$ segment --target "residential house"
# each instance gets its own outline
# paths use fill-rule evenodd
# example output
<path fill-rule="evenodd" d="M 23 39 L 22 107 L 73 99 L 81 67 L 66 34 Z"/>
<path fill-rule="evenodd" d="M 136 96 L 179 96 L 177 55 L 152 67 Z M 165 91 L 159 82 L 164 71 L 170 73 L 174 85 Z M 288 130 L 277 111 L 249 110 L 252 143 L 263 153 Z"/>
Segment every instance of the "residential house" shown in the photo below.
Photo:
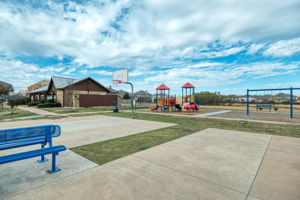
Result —
<path fill-rule="evenodd" d="M 139 91 L 134 93 L 134 98 L 135 98 L 137 102 L 148 102 L 148 103 L 152 102 L 152 99 L 153 95 L 146 91 L 142 90 Z"/>
<path fill-rule="evenodd" d="M 80 79 L 52 76 L 50 80 L 48 85 L 39 88 L 35 90 L 28 92 L 28 94 L 31 100 L 34 101 L 45 99 L 53 99 L 61 103 L 65 107 L 77 107 L 100 106 L 110 106 L 114 105 L 118 103 L 118 97 L 107 88 L 95 80 L 90 77 Z"/>

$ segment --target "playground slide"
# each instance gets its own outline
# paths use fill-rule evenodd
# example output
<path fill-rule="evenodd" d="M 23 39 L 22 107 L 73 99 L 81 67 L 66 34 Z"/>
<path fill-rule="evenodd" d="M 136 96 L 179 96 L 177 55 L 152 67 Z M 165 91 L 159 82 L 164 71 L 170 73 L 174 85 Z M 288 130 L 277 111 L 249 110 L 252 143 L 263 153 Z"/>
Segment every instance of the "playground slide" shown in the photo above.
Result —
<path fill-rule="evenodd" d="M 160 106 L 155 106 L 151 108 L 151 111 L 156 111 L 159 107 Z"/>
<path fill-rule="evenodd" d="M 199 110 L 199 107 L 195 104 L 189 104 L 185 106 L 184 109 L 187 110 Z"/>

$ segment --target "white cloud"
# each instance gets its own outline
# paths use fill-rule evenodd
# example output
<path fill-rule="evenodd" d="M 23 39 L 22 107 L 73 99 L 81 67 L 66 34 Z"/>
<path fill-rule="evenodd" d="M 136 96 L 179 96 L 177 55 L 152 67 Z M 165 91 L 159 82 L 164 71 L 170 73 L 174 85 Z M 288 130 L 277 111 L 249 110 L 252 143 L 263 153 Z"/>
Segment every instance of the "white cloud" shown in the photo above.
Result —
<path fill-rule="evenodd" d="M 226 65 L 225 63 L 213 62 L 201 62 L 199 63 L 191 65 L 188 65 L 187 67 L 192 69 L 195 68 L 209 67 L 214 66 L 219 66 L 224 65 L 222 66 Z"/>
<path fill-rule="evenodd" d="M 260 43 L 256 44 L 258 43 L 253 43 L 255 44 L 251 44 L 248 49 L 247 52 L 249 55 L 254 55 L 255 54 L 262 49 L 265 45 Z"/>
<path fill-rule="evenodd" d="M 264 53 L 265 56 L 282 57 L 286 57 L 291 56 L 295 54 L 300 53 L 300 37 L 289 40 L 282 40 L 270 45 L 266 50 Z"/>
<path fill-rule="evenodd" d="M 132 1 L 128 0 L 110 1 L 86 1 L 82 4 L 71 2 L 60 3 L 48 0 L 41 2 L 39 7 L 17 1 L 0 2 L 0 56 L 5 55 L 0 60 L 0 78 L 5 80 L 17 82 L 24 87 L 28 82 L 46 78 L 53 74 L 78 75 L 94 74 L 108 76 L 112 73 L 108 70 L 98 70 L 99 66 L 130 67 L 130 76 L 134 78 L 138 87 L 152 89 L 154 84 L 165 82 L 173 86 L 192 80 L 197 84 L 209 86 L 227 85 L 243 81 L 245 77 L 258 78 L 293 73 L 299 69 L 299 63 L 283 64 L 283 61 L 249 63 L 243 60 L 243 64 L 239 65 L 237 60 L 228 65 L 224 57 L 232 55 L 246 54 L 253 55 L 263 52 L 265 56 L 281 57 L 299 54 L 300 38 L 300 25 L 296 19 L 300 19 L 299 0 L 279 1 L 268 0 L 260 1 L 251 0 L 243 1 L 234 0 L 226 1 L 208 1 L 202 0 L 196 1 L 174 0 L 152 0 Z M 26 64 L 16 60 L 18 56 L 33 56 L 54 57 L 60 60 L 61 64 L 41 68 L 34 64 Z M 70 64 L 64 64 L 62 61 L 67 57 L 75 58 Z M 20 73 L 11 73 L 12 69 Z"/>
<path fill-rule="evenodd" d="M 112 76 L 112 71 L 100 70 L 93 70 L 95 71 L 90 71 L 91 74 L 96 74 L 104 76 Z"/>
<path fill-rule="evenodd" d="M 170 87 L 178 90 L 179 86 L 180 86 L 187 82 L 191 82 L 195 85 L 199 87 L 218 87 L 229 86 L 233 84 L 237 84 L 244 81 L 249 80 L 254 80 L 260 79 L 266 77 L 272 77 L 295 73 L 300 70 L 300 62 L 293 63 L 289 64 L 285 64 L 280 62 L 257 62 L 246 64 L 229 64 L 217 63 L 217 62 L 212 65 L 208 67 L 193 68 L 188 65 L 184 65 L 169 69 L 161 70 L 153 70 L 155 69 L 144 70 L 145 76 L 141 76 L 139 80 L 135 81 L 135 85 L 140 86 L 140 89 L 145 89 L 154 92 L 154 87 L 162 83 L 166 84 Z M 199 66 L 206 66 L 206 63 L 199 63 Z"/>
<path fill-rule="evenodd" d="M 54 56 L 61 58 L 66 55 L 74 57 L 77 64 L 82 65 L 86 64 L 90 67 L 105 66 L 135 66 L 139 67 L 155 63 L 163 65 L 172 61 L 175 57 L 198 58 L 207 58 L 222 57 L 235 54 L 245 50 L 245 47 L 232 47 L 231 45 L 240 41 L 249 42 L 275 42 L 281 39 L 290 39 L 300 34 L 300 25 L 295 19 L 300 18 L 298 0 L 280 1 L 267 0 L 263 1 L 239 1 L 235 0 L 227 1 L 192 1 L 187 4 L 185 0 L 161 1 L 147 0 L 134 2 L 129 0 L 111 1 L 106 0 L 101 3 L 96 1 L 88 1 L 81 4 L 70 2 L 64 4 L 51 1 L 43 1 L 41 8 L 33 7 L 28 4 L 4 2 L 0 3 L 0 52 L 8 56 L 21 55 L 31 55 Z M 197 52 L 198 48 L 211 48 L 206 45 L 213 43 L 217 40 L 221 41 L 224 48 L 209 52 Z M 291 55 L 284 50 L 281 55 Z M 255 52 L 254 47 L 248 51 Z"/>

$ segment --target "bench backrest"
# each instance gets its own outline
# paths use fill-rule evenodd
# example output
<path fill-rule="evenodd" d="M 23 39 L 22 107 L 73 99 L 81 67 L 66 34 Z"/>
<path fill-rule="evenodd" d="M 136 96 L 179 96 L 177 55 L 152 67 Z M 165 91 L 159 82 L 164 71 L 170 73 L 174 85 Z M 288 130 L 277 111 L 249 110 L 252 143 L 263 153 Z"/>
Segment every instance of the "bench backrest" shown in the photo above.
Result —
<path fill-rule="evenodd" d="M 271 105 L 256 105 L 256 107 L 261 107 L 261 108 L 265 107 L 270 108 L 273 106 Z"/>
<path fill-rule="evenodd" d="M 60 126 L 56 125 L 41 125 L 43 126 L 25 127 L 23 128 L 5 129 L 0 130 L 0 146 L 3 145 L 15 143 L 20 143 L 32 140 L 44 140 L 45 144 L 52 141 L 51 137 L 57 137 L 61 134 L 61 130 Z"/>

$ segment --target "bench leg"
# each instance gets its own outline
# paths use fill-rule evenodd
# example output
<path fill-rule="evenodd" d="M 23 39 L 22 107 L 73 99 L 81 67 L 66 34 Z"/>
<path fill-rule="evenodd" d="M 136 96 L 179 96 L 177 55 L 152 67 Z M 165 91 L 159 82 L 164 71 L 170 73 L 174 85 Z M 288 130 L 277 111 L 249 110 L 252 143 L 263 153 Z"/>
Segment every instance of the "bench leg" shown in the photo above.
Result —
<path fill-rule="evenodd" d="M 46 171 L 50 174 L 60 171 L 60 169 L 56 167 L 56 155 L 58 155 L 58 153 L 53 153 L 52 156 L 52 163 L 51 170 Z"/>
<path fill-rule="evenodd" d="M 43 156 L 42 154 L 41 159 L 37 160 L 37 162 L 42 163 L 48 161 L 47 157 L 46 159 L 44 154 Z M 43 149 L 45 145 L 42 144 L 41 147 Z"/>

